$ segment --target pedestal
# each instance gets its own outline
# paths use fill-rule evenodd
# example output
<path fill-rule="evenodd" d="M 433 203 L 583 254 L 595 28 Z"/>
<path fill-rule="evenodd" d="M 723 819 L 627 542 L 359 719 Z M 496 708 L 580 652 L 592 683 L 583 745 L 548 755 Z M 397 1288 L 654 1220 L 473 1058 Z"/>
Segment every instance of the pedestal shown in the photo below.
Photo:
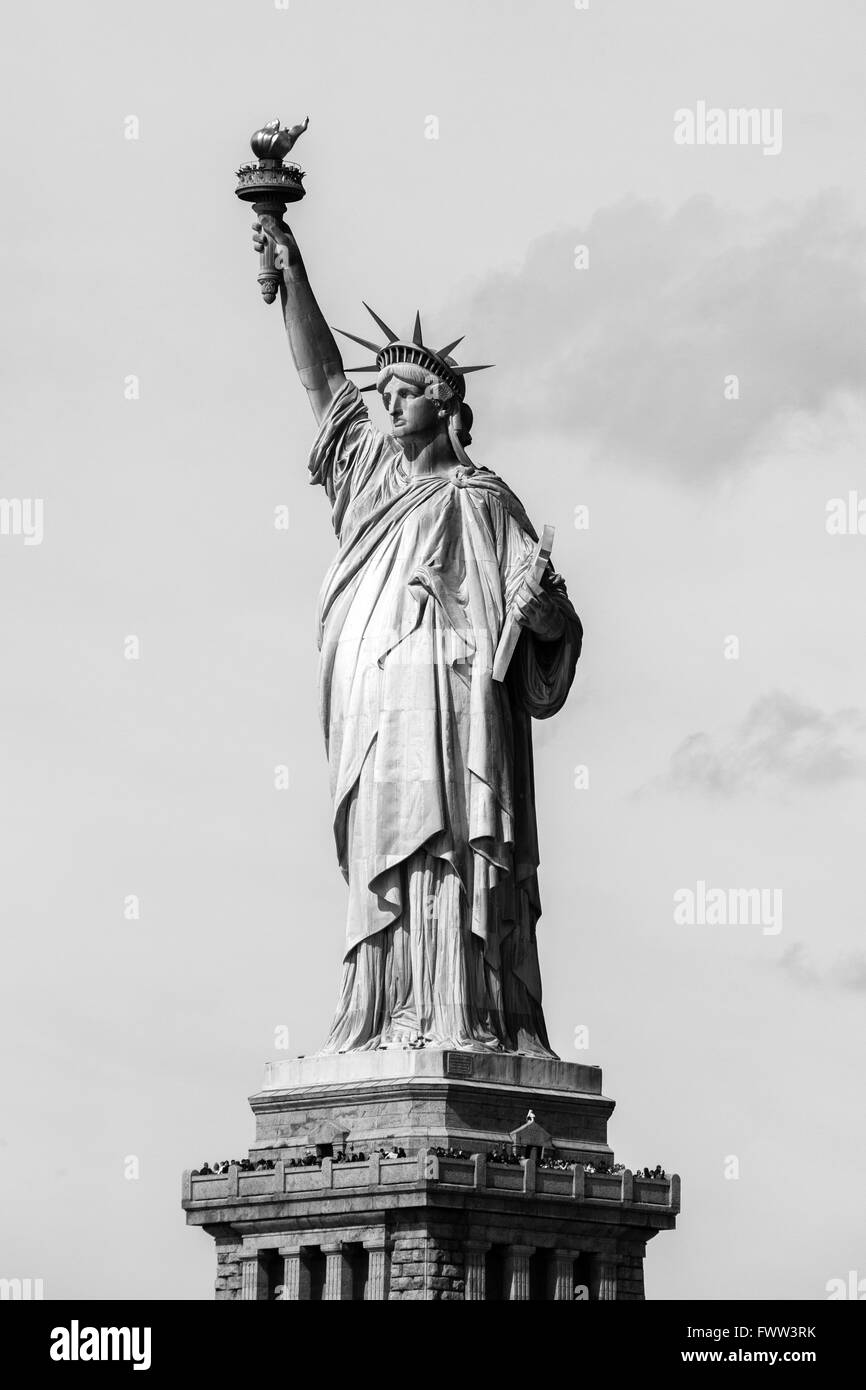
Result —
<path fill-rule="evenodd" d="M 600 1069 L 539 1058 L 425 1050 L 296 1059 L 268 1066 L 263 1089 L 251 1098 L 257 1133 L 246 1162 L 217 1175 L 185 1173 L 183 1203 L 188 1224 L 200 1226 L 216 1240 L 218 1253 L 217 1298 L 267 1300 L 619 1300 L 644 1298 L 643 1261 L 647 1242 L 660 1230 L 673 1229 L 679 1207 L 679 1178 L 645 1179 L 615 1167 L 606 1127 L 615 1103 L 603 1095 Z"/>

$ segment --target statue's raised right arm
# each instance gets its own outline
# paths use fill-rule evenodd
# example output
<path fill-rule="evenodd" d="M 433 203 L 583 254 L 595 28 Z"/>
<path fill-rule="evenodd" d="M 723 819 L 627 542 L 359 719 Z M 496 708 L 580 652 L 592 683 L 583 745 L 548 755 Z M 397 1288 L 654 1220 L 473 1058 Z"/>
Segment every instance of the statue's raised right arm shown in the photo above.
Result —
<path fill-rule="evenodd" d="M 294 362 L 301 381 L 307 391 L 316 420 L 320 422 L 327 413 L 334 397 L 346 382 L 342 359 L 338 346 L 312 291 L 298 245 L 290 229 L 283 220 L 264 214 L 260 221 L 253 222 L 253 241 L 256 251 L 261 252 L 268 237 L 277 247 L 277 267 L 282 270 L 281 300 L 288 339 Z"/>

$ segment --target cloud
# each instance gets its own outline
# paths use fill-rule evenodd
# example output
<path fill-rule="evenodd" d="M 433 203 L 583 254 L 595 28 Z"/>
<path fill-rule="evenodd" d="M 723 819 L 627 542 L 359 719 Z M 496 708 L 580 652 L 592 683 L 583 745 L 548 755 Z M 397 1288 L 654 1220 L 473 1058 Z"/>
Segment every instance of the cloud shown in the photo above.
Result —
<path fill-rule="evenodd" d="M 656 790 L 698 791 L 704 793 L 728 795 L 759 788 L 828 784 L 866 776 L 866 717 L 860 709 L 840 709 L 827 714 L 782 691 L 774 691 L 756 700 L 740 723 L 718 736 L 702 732 L 691 734 L 673 752 L 667 773 L 650 784 Z"/>
<path fill-rule="evenodd" d="M 802 942 L 795 942 L 781 956 L 778 963 L 780 968 L 800 984 L 807 986 L 831 986 L 857 992 L 866 992 L 866 952 L 852 952 L 839 957 L 833 964 L 825 968 L 816 967 L 808 957 Z"/>
<path fill-rule="evenodd" d="M 601 459 L 671 473 L 691 482 L 706 482 L 752 459 L 769 430 L 793 413 L 817 414 L 838 400 L 863 394 L 866 328 L 866 230 L 847 198 L 829 192 L 796 206 L 775 204 L 756 217 L 734 214 L 705 196 L 693 198 L 669 217 L 654 203 L 630 199 L 598 212 L 586 227 L 549 235 L 533 244 L 521 269 L 491 276 L 462 310 L 476 340 L 495 345 L 499 376 L 497 398 L 506 397 L 510 408 L 493 428 L 513 432 L 559 431 Z M 575 245 L 589 247 L 589 269 L 573 269 Z M 738 376 L 739 400 L 724 399 L 725 377 Z"/>

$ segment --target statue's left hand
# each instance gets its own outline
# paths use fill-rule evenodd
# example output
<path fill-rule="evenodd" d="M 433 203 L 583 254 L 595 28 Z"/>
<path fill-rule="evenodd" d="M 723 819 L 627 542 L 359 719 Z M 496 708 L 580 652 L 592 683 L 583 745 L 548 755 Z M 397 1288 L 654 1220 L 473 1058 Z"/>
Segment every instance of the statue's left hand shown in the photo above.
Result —
<path fill-rule="evenodd" d="M 565 620 L 560 610 L 548 592 L 531 574 L 527 574 L 515 596 L 513 610 L 517 621 L 521 626 L 529 629 L 542 640 L 553 641 L 561 636 L 565 626 Z"/>

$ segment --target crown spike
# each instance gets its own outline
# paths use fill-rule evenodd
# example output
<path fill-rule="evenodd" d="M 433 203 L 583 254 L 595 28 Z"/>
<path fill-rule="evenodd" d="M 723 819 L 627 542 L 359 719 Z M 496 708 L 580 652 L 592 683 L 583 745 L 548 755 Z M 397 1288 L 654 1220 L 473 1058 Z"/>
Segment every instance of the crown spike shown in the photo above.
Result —
<path fill-rule="evenodd" d="M 420 313 L 420 309 L 416 313 L 415 322 L 413 332 L 413 343 L 421 348 L 423 345 L 421 324 Z"/>
<path fill-rule="evenodd" d="M 446 345 L 445 347 L 437 349 L 435 354 L 441 357 L 445 357 L 464 340 L 465 335 L 462 336 Z"/>
<path fill-rule="evenodd" d="M 384 332 L 390 343 L 399 341 L 398 335 L 393 332 L 388 326 L 372 309 L 365 301 L 361 301 L 363 305 L 382 331 Z"/>
<path fill-rule="evenodd" d="M 334 327 L 333 331 L 341 334 L 356 343 L 369 349 L 377 354 L 381 350 L 381 346 L 347 331 Z"/>
<path fill-rule="evenodd" d="M 492 368 L 496 364 L 480 364 L 482 365 L 459 366 L 453 366 L 449 368 L 455 375 L 462 375 Z"/>
<path fill-rule="evenodd" d="M 371 365 L 365 365 L 357 367 L 350 367 L 345 369 L 346 371 L 354 373 L 371 373 L 376 372 L 378 375 L 379 369 L 375 363 Z"/>
<path fill-rule="evenodd" d="M 377 389 L 376 385 L 374 382 L 373 384 L 358 388 L 360 392 L 369 392 Z"/>

